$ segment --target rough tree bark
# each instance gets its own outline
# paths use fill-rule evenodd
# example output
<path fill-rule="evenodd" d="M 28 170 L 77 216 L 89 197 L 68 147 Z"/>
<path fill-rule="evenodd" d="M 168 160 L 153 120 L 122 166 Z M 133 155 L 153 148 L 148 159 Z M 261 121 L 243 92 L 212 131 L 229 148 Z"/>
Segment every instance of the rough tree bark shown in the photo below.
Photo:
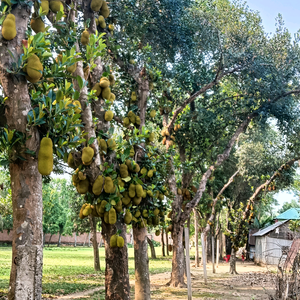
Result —
<path fill-rule="evenodd" d="M 148 249 L 147 240 L 147 228 L 138 228 L 133 225 L 134 248 L 135 268 L 135 300 L 146 300 L 150 299 L 150 290 L 149 269 Z"/>
<path fill-rule="evenodd" d="M 161 236 L 162 250 L 162 256 L 165 257 L 166 255 L 165 254 L 165 250 L 164 235 L 164 230 L 162 227 Z"/>
<path fill-rule="evenodd" d="M 169 247 L 168 242 L 169 242 L 168 239 L 168 232 L 165 232 L 166 242 L 166 252 L 168 257 L 169 255 L 169 248 L 168 245 Z"/>
<path fill-rule="evenodd" d="M 100 265 L 99 251 L 97 239 L 97 230 L 96 226 L 97 224 L 95 219 L 96 218 L 91 215 L 89 215 L 89 220 L 91 229 L 92 237 L 93 250 L 94 254 L 94 269 L 95 271 L 99 271 L 101 270 Z"/>
<path fill-rule="evenodd" d="M 61 241 L 61 234 L 59 231 L 59 236 L 57 244 L 57 247 L 60 247 Z"/>
<path fill-rule="evenodd" d="M 118 220 L 115 225 L 109 225 L 102 221 L 102 234 L 105 245 L 105 253 L 106 257 L 105 261 L 106 265 L 105 272 L 105 300 L 130 300 L 130 288 L 128 270 L 128 258 L 127 247 L 125 246 L 121 248 L 117 247 L 112 249 L 110 246 L 110 240 L 111 236 L 115 234 L 118 230 L 122 230 L 120 236 L 124 237 L 125 245 L 127 244 L 126 233 L 126 226 L 122 222 Z"/>
<path fill-rule="evenodd" d="M 153 243 L 151 239 L 148 238 L 148 235 L 147 237 L 147 241 L 150 247 L 151 253 L 151 257 L 152 259 L 156 259 L 156 257 L 155 248 Z"/>
<path fill-rule="evenodd" d="M 238 274 L 236 270 L 236 252 L 234 248 L 231 249 L 230 264 L 230 269 L 229 273 L 232 274 Z"/>
<path fill-rule="evenodd" d="M 0 78 L 4 93 L 8 98 L 5 102 L 5 117 L 8 130 L 15 130 L 23 134 L 24 138 L 25 146 L 16 146 L 9 166 L 11 181 L 13 216 L 12 264 L 11 269 L 8 300 L 19 299 L 41 299 L 42 283 L 43 245 L 42 210 L 43 210 L 42 193 L 42 179 L 37 167 L 37 156 L 31 156 L 25 153 L 26 148 L 37 153 L 39 148 L 40 138 L 36 127 L 26 128 L 27 124 L 27 114 L 32 108 L 26 80 L 24 76 L 17 74 L 8 73 L 6 69 L 12 69 L 12 63 L 16 61 L 23 52 L 22 44 L 22 40 L 26 38 L 26 32 L 30 14 L 31 14 L 30 8 L 19 5 L 14 6 L 11 13 L 15 15 L 17 35 L 13 40 L 9 41 L 4 40 L 1 35 L 0 52 L 1 57 L 0 66 Z M 22 161 L 17 159 L 15 154 L 23 156 L 26 160 Z M 14 59 L 10 56 L 9 51 L 14 57 Z"/>
<path fill-rule="evenodd" d="M 196 268 L 199 267 L 199 250 L 198 237 L 199 233 L 198 224 L 198 215 L 195 208 L 193 209 L 194 213 L 194 220 L 195 236 L 195 266 Z"/>

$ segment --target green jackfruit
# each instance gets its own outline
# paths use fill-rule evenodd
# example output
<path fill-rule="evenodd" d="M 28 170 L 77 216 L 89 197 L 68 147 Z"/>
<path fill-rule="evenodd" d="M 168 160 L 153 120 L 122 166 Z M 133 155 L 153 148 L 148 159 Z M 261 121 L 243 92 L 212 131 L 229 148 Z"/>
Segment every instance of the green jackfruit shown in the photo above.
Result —
<path fill-rule="evenodd" d="M 104 214 L 105 212 L 105 208 L 108 202 L 106 200 L 102 200 L 100 205 L 100 209 L 99 210 L 100 214 Z"/>
<path fill-rule="evenodd" d="M 110 138 L 110 139 L 107 140 L 107 144 L 108 148 L 109 148 L 114 151 L 115 150 L 117 146 L 115 141 L 114 140 Z"/>
<path fill-rule="evenodd" d="M 155 134 L 152 132 L 151 132 L 148 139 L 150 141 L 148 142 L 153 142 L 155 137 Z"/>
<path fill-rule="evenodd" d="M 162 201 L 164 199 L 164 195 L 160 193 L 158 197 L 158 199 Z"/>
<path fill-rule="evenodd" d="M 159 191 L 157 189 L 154 193 L 154 197 L 157 198 L 158 198 L 159 194 Z"/>
<path fill-rule="evenodd" d="M 40 79 L 42 77 L 43 67 L 38 56 L 34 54 L 32 54 L 28 59 L 27 64 L 26 71 L 28 75 L 31 79 L 36 80 Z"/>
<path fill-rule="evenodd" d="M 125 178 L 129 176 L 128 169 L 127 165 L 123 164 L 121 164 L 120 167 L 120 174 L 122 178 Z"/>
<path fill-rule="evenodd" d="M 132 200 L 135 205 L 139 205 L 141 202 L 142 198 L 140 197 L 134 197 L 133 200 Z"/>
<path fill-rule="evenodd" d="M 38 156 L 38 171 L 39 171 L 41 175 L 50 175 L 53 169 L 53 144 L 51 139 L 47 137 L 44 137 L 41 141 Z"/>
<path fill-rule="evenodd" d="M 144 167 L 143 167 L 140 172 L 142 175 L 147 174 L 147 169 Z"/>
<path fill-rule="evenodd" d="M 100 80 L 100 87 L 102 88 L 106 88 L 110 86 L 110 82 L 108 78 L 106 77 L 102 77 Z"/>
<path fill-rule="evenodd" d="M 126 206 L 130 204 L 131 200 L 128 195 L 127 197 L 123 197 L 122 199 L 122 203 Z"/>
<path fill-rule="evenodd" d="M 147 175 L 149 178 L 153 177 L 153 170 L 149 170 L 147 174 Z"/>
<path fill-rule="evenodd" d="M 148 226 L 152 226 L 153 224 L 153 218 L 152 217 L 148 217 L 147 222 Z"/>
<path fill-rule="evenodd" d="M 128 117 L 125 117 L 123 120 L 123 125 L 124 127 L 128 127 L 130 125 L 130 121 Z"/>
<path fill-rule="evenodd" d="M 103 176 L 101 175 L 99 175 L 96 179 L 93 185 L 92 190 L 94 195 L 100 195 L 102 191 L 103 185 Z"/>
<path fill-rule="evenodd" d="M 51 0 L 49 5 L 51 10 L 53 13 L 58 13 L 56 12 L 60 11 L 61 4 L 62 5 L 63 5 L 61 1 L 59 1 Z"/>
<path fill-rule="evenodd" d="M 112 33 L 114 30 L 114 25 L 113 24 L 109 24 L 108 28 Z"/>
<path fill-rule="evenodd" d="M 143 193 L 142 198 L 146 198 L 147 196 L 147 191 L 145 190 L 143 190 Z"/>
<path fill-rule="evenodd" d="M 137 96 L 135 91 L 133 91 L 131 95 L 131 99 L 132 101 L 136 101 L 137 100 Z"/>
<path fill-rule="evenodd" d="M 7 40 L 11 40 L 15 38 L 17 34 L 16 29 L 15 16 L 12 14 L 8 14 L 3 22 L 2 27 L 2 36 Z"/>
<path fill-rule="evenodd" d="M 105 87 L 107 88 L 102 88 L 102 96 L 103 98 L 108 100 L 110 99 L 111 91 L 109 87 Z"/>
<path fill-rule="evenodd" d="M 118 236 L 116 235 L 112 235 L 110 239 L 110 247 L 113 248 L 117 247 L 117 242 Z"/>
<path fill-rule="evenodd" d="M 78 176 L 78 174 L 74 174 L 73 173 L 72 178 L 73 183 L 77 184 L 80 180 Z"/>
<path fill-rule="evenodd" d="M 155 226 L 159 225 L 159 217 L 158 216 L 154 216 L 153 221 L 153 225 Z"/>
<path fill-rule="evenodd" d="M 130 121 L 130 122 L 134 124 L 136 121 L 136 116 L 131 110 L 127 115 Z"/>
<path fill-rule="evenodd" d="M 133 167 L 133 171 L 137 173 L 140 171 L 140 167 L 139 164 L 135 163 Z"/>
<path fill-rule="evenodd" d="M 147 190 L 147 194 L 151 197 L 153 197 L 153 192 L 151 190 Z"/>
<path fill-rule="evenodd" d="M 41 2 L 42 12 L 47 15 L 49 12 L 49 1 L 47 0 L 41 0 Z"/>
<path fill-rule="evenodd" d="M 180 195 L 182 195 L 182 191 L 179 187 L 177 190 L 177 194 Z"/>
<path fill-rule="evenodd" d="M 159 215 L 160 210 L 157 208 L 155 208 L 154 213 L 155 216 Z"/>
<path fill-rule="evenodd" d="M 120 200 L 116 203 L 115 208 L 117 212 L 121 212 L 122 210 L 122 201 Z"/>
<path fill-rule="evenodd" d="M 112 111 L 110 110 L 105 112 L 105 118 L 104 116 L 106 122 L 107 120 L 108 122 L 112 120 L 114 115 Z"/>
<path fill-rule="evenodd" d="M 80 219 L 84 219 L 86 216 L 83 215 L 83 212 L 87 204 L 86 202 L 85 204 L 83 204 L 80 210 L 80 211 L 79 215 Z"/>
<path fill-rule="evenodd" d="M 110 74 L 109 77 L 110 85 L 114 85 L 115 81 L 114 75 L 112 74 Z"/>
<path fill-rule="evenodd" d="M 136 186 L 135 185 L 131 183 L 129 187 L 129 195 L 131 198 L 135 197 L 136 193 Z"/>
<path fill-rule="evenodd" d="M 124 241 L 123 237 L 119 236 L 117 238 L 117 247 L 122 248 L 124 245 Z"/>
<path fill-rule="evenodd" d="M 105 140 L 104 139 L 100 139 L 99 143 L 100 149 L 100 154 L 103 155 L 107 154 L 107 144 Z"/>
<path fill-rule="evenodd" d="M 133 146 L 130 150 L 130 157 L 134 157 L 135 153 Z"/>
<path fill-rule="evenodd" d="M 89 183 L 88 179 L 87 179 L 80 181 L 76 186 L 76 188 L 78 192 L 78 193 L 82 194 L 86 194 L 88 192 L 89 188 Z"/>
<path fill-rule="evenodd" d="M 138 125 L 142 124 L 141 123 L 141 120 L 139 116 L 136 116 L 135 124 L 136 123 Z"/>
<path fill-rule="evenodd" d="M 86 175 L 84 174 L 82 174 L 84 173 L 80 171 L 79 170 L 78 175 L 79 180 L 85 180 L 86 179 Z"/>
<path fill-rule="evenodd" d="M 89 39 L 90 35 L 88 31 L 86 30 L 85 29 L 82 33 L 81 38 L 81 44 L 84 45 L 88 45 L 89 43 Z"/>
<path fill-rule="evenodd" d="M 76 71 L 77 67 L 77 63 L 75 63 L 71 65 L 66 68 L 67 72 L 71 73 L 72 74 Z"/>
<path fill-rule="evenodd" d="M 107 224 L 109 224 L 109 213 L 110 212 L 106 211 L 104 213 L 104 222 Z"/>
<path fill-rule="evenodd" d="M 156 230 L 155 233 L 156 236 L 159 236 L 160 234 L 160 230 Z"/>
<path fill-rule="evenodd" d="M 138 184 L 135 186 L 136 190 L 136 196 L 138 197 L 142 197 L 143 195 L 143 189 L 142 185 Z"/>
<path fill-rule="evenodd" d="M 120 187 L 124 187 L 125 185 L 125 183 L 123 182 L 121 177 L 116 178 L 118 179 L 118 184 Z"/>
<path fill-rule="evenodd" d="M 99 83 L 96 83 L 92 89 L 93 90 L 97 91 L 95 93 L 97 97 L 99 97 L 101 93 L 102 90 Z"/>
<path fill-rule="evenodd" d="M 75 106 L 74 109 L 75 114 L 80 114 L 82 110 L 81 105 L 81 103 L 77 100 L 76 100 L 71 103 Z"/>
<path fill-rule="evenodd" d="M 75 169 L 76 169 L 76 167 L 74 163 L 74 159 L 72 153 L 69 153 L 68 157 L 68 161 L 67 162 L 69 167 Z"/>
<path fill-rule="evenodd" d="M 31 20 L 30 24 L 32 29 L 35 33 L 44 32 L 45 32 L 45 25 L 41 18 L 40 17 L 36 18 L 35 19 L 35 14 L 33 14 L 33 18 Z"/>
<path fill-rule="evenodd" d="M 107 1 L 103 1 L 103 2 L 100 12 L 103 17 L 106 18 L 109 16 L 110 12 L 110 11 L 106 2 Z"/>
<path fill-rule="evenodd" d="M 156 115 L 156 111 L 155 110 L 151 110 L 150 115 L 151 118 L 154 118 Z"/>
<path fill-rule="evenodd" d="M 107 193 L 114 193 L 116 188 L 115 187 L 113 182 L 111 178 L 109 177 L 105 177 L 104 190 Z"/>
<path fill-rule="evenodd" d="M 144 218 L 148 218 L 148 212 L 145 208 L 142 213 L 142 215 Z"/>
<path fill-rule="evenodd" d="M 98 23 L 99 25 L 102 29 L 106 28 L 106 23 L 104 18 L 101 14 L 98 19 Z"/>
<path fill-rule="evenodd" d="M 140 217 L 141 213 L 139 210 L 137 210 L 134 216 L 137 218 Z"/>
<path fill-rule="evenodd" d="M 91 214 L 92 210 L 91 205 L 89 204 L 87 204 L 84 208 L 82 212 L 83 216 L 85 217 Z"/>
<path fill-rule="evenodd" d="M 94 156 L 94 152 L 93 148 L 89 147 L 84 147 L 82 151 L 82 156 L 81 158 L 84 165 L 90 165 L 92 162 L 92 160 Z"/>
<path fill-rule="evenodd" d="M 103 3 L 103 0 L 92 0 L 91 4 L 90 6 L 92 10 L 98 12 L 100 9 Z"/>
<path fill-rule="evenodd" d="M 132 220 L 132 214 L 128 211 L 126 211 L 124 218 L 124 223 L 126 224 L 130 224 Z"/>
<path fill-rule="evenodd" d="M 112 207 L 109 211 L 109 224 L 113 225 L 114 224 L 116 223 L 117 219 L 116 210 L 113 208 Z"/>

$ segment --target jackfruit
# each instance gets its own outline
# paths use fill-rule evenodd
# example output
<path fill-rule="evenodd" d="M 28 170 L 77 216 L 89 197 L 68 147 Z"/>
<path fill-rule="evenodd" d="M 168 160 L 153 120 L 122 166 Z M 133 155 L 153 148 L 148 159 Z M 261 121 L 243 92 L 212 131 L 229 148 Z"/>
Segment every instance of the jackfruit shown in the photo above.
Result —
<path fill-rule="evenodd" d="M 144 218 L 148 218 L 148 212 L 145 208 L 142 213 L 142 215 Z"/>
<path fill-rule="evenodd" d="M 106 23 L 104 18 L 101 14 L 98 19 L 99 26 L 103 29 L 107 28 L 106 27 Z"/>
<path fill-rule="evenodd" d="M 132 182 L 129 187 L 129 191 L 128 189 L 129 193 L 129 197 L 133 198 L 134 196 L 135 198 L 136 192 L 136 187 Z"/>
<path fill-rule="evenodd" d="M 135 163 L 132 169 L 132 171 L 136 172 L 137 174 L 140 170 L 140 168 L 139 164 Z"/>
<path fill-rule="evenodd" d="M 122 203 L 126 206 L 130 204 L 131 200 L 128 195 L 127 197 L 123 197 L 122 199 Z"/>
<path fill-rule="evenodd" d="M 142 185 L 138 184 L 135 186 L 136 194 L 137 197 L 142 197 L 143 195 L 143 189 Z"/>
<path fill-rule="evenodd" d="M 38 156 L 38 171 L 39 171 L 41 175 L 50 175 L 53 169 L 53 144 L 51 139 L 47 137 L 44 137 L 41 141 Z"/>
<path fill-rule="evenodd" d="M 80 171 L 79 170 L 78 175 L 79 180 L 85 180 L 86 179 L 86 175 L 82 174 L 84 173 Z"/>
<path fill-rule="evenodd" d="M 117 242 L 118 236 L 116 235 L 112 235 L 110 239 L 110 247 L 113 248 L 117 247 Z"/>
<path fill-rule="evenodd" d="M 124 245 L 124 241 L 123 237 L 119 236 L 117 238 L 117 247 L 122 248 Z"/>
<path fill-rule="evenodd" d="M 150 91 L 153 90 L 154 87 L 153 82 L 150 82 L 149 85 L 149 89 Z"/>
<path fill-rule="evenodd" d="M 155 226 L 159 225 L 159 216 L 154 216 L 153 219 L 153 225 Z"/>
<path fill-rule="evenodd" d="M 3 22 L 2 27 L 2 36 L 7 40 L 11 40 L 15 38 L 17 34 L 16 29 L 15 16 L 12 14 L 8 14 Z"/>
<path fill-rule="evenodd" d="M 99 212 L 100 214 L 104 214 L 105 212 L 105 208 L 108 202 L 106 200 L 102 200 L 100 205 Z"/>
<path fill-rule="evenodd" d="M 110 74 L 109 77 L 110 85 L 113 85 L 115 83 L 115 79 L 113 74 Z M 99 18 L 100 18 L 100 17 L 99 16 Z"/>
<path fill-rule="evenodd" d="M 82 156 L 81 158 L 84 165 L 90 165 L 92 162 L 92 160 L 94 156 L 94 152 L 93 148 L 89 147 L 84 147 L 82 151 Z"/>
<path fill-rule="evenodd" d="M 130 150 L 130 157 L 134 157 L 135 153 L 133 146 Z"/>
<path fill-rule="evenodd" d="M 177 188 L 177 193 L 178 195 L 182 195 L 182 190 L 179 188 Z"/>
<path fill-rule="evenodd" d="M 197 192 L 197 188 L 195 186 L 191 186 L 191 190 L 195 193 Z"/>
<path fill-rule="evenodd" d="M 107 140 L 107 144 L 108 148 L 110 148 L 113 152 L 115 150 L 117 146 L 115 141 L 111 138 Z"/>
<path fill-rule="evenodd" d="M 94 195 L 100 195 L 102 191 L 103 185 L 103 176 L 101 175 L 99 175 L 96 179 L 93 185 L 92 190 Z"/>
<path fill-rule="evenodd" d="M 105 114 L 105 121 L 109 121 L 108 122 L 112 120 L 114 115 L 112 111 L 110 110 L 108 111 L 106 111 Z"/>
<path fill-rule="evenodd" d="M 136 101 L 137 100 L 137 96 L 135 91 L 134 90 L 131 94 L 131 99 L 132 101 Z"/>
<path fill-rule="evenodd" d="M 73 174 L 72 177 L 73 184 L 74 182 L 76 186 L 77 184 L 80 180 L 78 176 L 78 174 Z"/>
<path fill-rule="evenodd" d="M 90 213 L 91 215 L 92 209 L 90 204 L 87 204 L 83 210 L 82 213 L 84 217 L 88 216 Z"/>
<path fill-rule="evenodd" d="M 160 212 L 158 208 L 155 208 L 154 212 L 153 212 L 156 217 L 159 213 Z"/>
<path fill-rule="evenodd" d="M 123 164 L 121 164 L 120 167 L 120 174 L 122 178 L 125 178 L 129 176 L 128 169 L 127 165 Z"/>
<path fill-rule="evenodd" d="M 141 123 L 141 120 L 139 116 L 136 116 L 135 124 L 136 123 L 138 125 L 142 124 Z"/>
<path fill-rule="evenodd" d="M 102 96 L 103 98 L 108 100 L 110 99 L 111 91 L 109 87 L 105 87 L 107 88 L 103 88 L 102 91 Z"/>
<path fill-rule="evenodd" d="M 87 203 L 83 204 L 80 210 L 80 211 L 79 215 L 80 219 L 84 219 L 86 216 L 83 215 L 83 211 L 85 208 L 87 204 L 85 204 Z"/>
<path fill-rule="evenodd" d="M 104 222 L 107 224 L 109 224 L 109 213 L 110 212 L 106 211 L 104 213 Z"/>
<path fill-rule="evenodd" d="M 116 178 L 118 179 L 118 184 L 120 187 L 124 187 L 125 185 L 125 183 L 123 182 L 121 177 Z"/>
<path fill-rule="evenodd" d="M 122 201 L 120 200 L 116 203 L 115 208 L 117 212 L 121 212 L 122 210 Z"/>
<path fill-rule="evenodd" d="M 159 191 L 157 189 L 154 193 L 154 197 L 157 198 L 158 198 L 159 194 Z"/>
<path fill-rule="evenodd" d="M 156 230 L 155 233 L 156 236 L 159 236 L 160 234 L 160 230 Z"/>
<path fill-rule="evenodd" d="M 92 10 L 98 12 L 100 9 L 103 3 L 103 0 L 92 0 L 91 4 L 90 6 Z"/>
<path fill-rule="evenodd" d="M 116 210 L 113 208 L 112 207 L 109 211 L 109 224 L 112 225 L 116 223 L 117 219 Z"/>
<path fill-rule="evenodd" d="M 87 81 L 90 72 L 90 68 L 88 64 L 83 70 L 84 74 L 85 81 L 86 79 Z"/>
<path fill-rule="evenodd" d="M 27 64 L 26 71 L 28 75 L 31 79 L 36 80 L 40 79 L 42 77 L 43 67 L 38 56 L 34 54 L 28 58 Z"/>
<path fill-rule="evenodd" d="M 113 24 L 109 24 L 108 28 L 112 33 L 114 30 L 114 25 Z"/>
<path fill-rule="evenodd" d="M 102 88 L 106 88 L 110 86 L 110 82 L 108 78 L 106 77 L 102 77 L 100 80 L 100 87 Z"/>
<path fill-rule="evenodd" d="M 140 210 L 138 210 L 136 211 L 134 216 L 137 218 L 140 217 L 141 213 Z"/>
<path fill-rule="evenodd" d="M 156 111 L 155 110 L 151 110 L 150 115 L 150 117 L 154 118 L 156 115 Z"/>
<path fill-rule="evenodd" d="M 153 177 L 153 170 L 149 170 L 147 174 L 147 175 L 149 178 Z"/>
<path fill-rule="evenodd" d="M 146 198 L 147 196 L 147 191 L 145 190 L 143 190 L 143 193 L 142 198 Z"/>
<path fill-rule="evenodd" d="M 58 13 L 56 12 L 60 11 L 61 4 L 62 5 L 63 5 L 61 1 L 51 0 L 49 5 L 51 10 L 54 13 Z"/>
<path fill-rule="evenodd" d="M 112 103 L 114 102 L 116 97 L 114 93 L 110 93 L 110 96 L 108 100 Z"/>
<path fill-rule="evenodd" d="M 115 191 L 115 187 L 113 182 L 111 178 L 109 177 L 105 177 L 104 190 L 107 193 L 114 193 Z"/>
<path fill-rule="evenodd" d="M 72 104 L 75 106 L 74 111 L 76 114 L 80 114 L 82 110 L 81 108 L 81 104 L 78 100 L 74 100 Z"/>
<path fill-rule="evenodd" d="M 153 192 L 151 190 L 147 190 L 147 192 L 148 196 L 153 197 Z"/>
<path fill-rule="evenodd" d="M 148 142 L 153 142 L 155 137 L 155 134 L 152 132 L 151 132 L 148 139 L 150 141 Z"/>
<path fill-rule="evenodd" d="M 69 167 L 75 169 L 76 167 L 74 163 L 74 159 L 72 153 L 69 153 L 68 157 L 68 161 L 67 162 Z"/>
<path fill-rule="evenodd" d="M 32 29 L 35 33 L 44 32 L 45 32 L 45 25 L 41 18 L 40 17 L 36 18 L 35 19 L 36 15 L 34 14 L 33 13 L 33 18 L 31 19 L 30 24 Z"/>
<path fill-rule="evenodd" d="M 124 223 L 126 224 L 130 224 L 132 220 L 132 214 L 128 211 L 126 211 L 124 218 Z"/>
<path fill-rule="evenodd" d="M 164 137 L 162 143 L 164 145 L 166 145 L 166 140 L 167 142 L 166 137 Z"/>
<path fill-rule="evenodd" d="M 77 68 L 77 63 L 75 63 L 71 65 L 66 68 L 67 72 L 71 73 L 71 74 L 75 72 Z"/>
<path fill-rule="evenodd" d="M 132 200 L 135 205 L 139 205 L 141 202 L 142 198 L 140 197 L 141 198 L 137 197 L 134 197 L 133 200 Z"/>
<path fill-rule="evenodd" d="M 46 15 L 49 13 L 49 1 L 47 0 L 41 0 L 42 13 Z"/>
<path fill-rule="evenodd" d="M 106 2 L 107 1 L 103 1 L 102 8 L 101 6 L 100 14 L 105 18 L 107 18 L 109 15 L 110 11 Z"/>
<path fill-rule="evenodd" d="M 130 121 L 130 122 L 134 124 L 136 121 L 136 116 L 131 110 L 127 115 Z"/>
<path fill-rule="evenodd" d="M 125 117 L 123 120 L 123 125 L 124 127 L 128 127 L 130 125 L 130 121 L 128 117 Z"/>
<path fill-rule="evenodd" d="M 107 154 L 107 144 L 105 140 L 104 139 L 100 139 L 99 143 L 100 149 L 100 154 L 103 155 Z"/>
<path fill-rule="evenodd" d="M 82 45 L 88 45 L 89 43 L 89 37 L 90 35 L 88 31 L 86 30 L 85 29 L 82 33 L 81 37 L 81 41 Z"/>
<path fill-rule="evenodd" d="M 164 195 L 160 193 L 158 196 L 158 199 L 162 201 L 163 199 L 164 201 Z"/>
<path fill-rule="evenodd" d="M 76 186 L 76 188 L 78 192 L 78 193 L 82 194 L 86 194 L 88 192 L 89 188 L 89 183 L 88 179 L 87 179 L 80 181 Z"/>

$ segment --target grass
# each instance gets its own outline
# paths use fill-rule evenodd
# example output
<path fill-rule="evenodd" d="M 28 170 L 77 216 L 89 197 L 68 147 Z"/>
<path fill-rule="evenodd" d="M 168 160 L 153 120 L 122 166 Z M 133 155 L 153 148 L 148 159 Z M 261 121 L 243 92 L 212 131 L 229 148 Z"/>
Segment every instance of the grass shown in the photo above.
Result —
<path fill-rule="evenodd" d="M 104 285 L 105 253 L 104 248 L 100 248 L 100 263 L 102 272 L 95 272 L 93 265 L 93 251 L 92 247 L 88 248 L 78 247 L 77 248 L 71 247 L 45 247 L 43 253 L 44 257 L 43 276 L 43 295 L 47 296 L 63 294 L 67 294 L 90 289 Z M 11 263 L 11 247 L 0 247 L 0 296 L 7 294 L 8 288 Z M 156 253 L 158 258 L 154 260 L 149 259 L 149 269 L 151 274 L 167 272 L 171 271 L 171 257 L 161 257 L 161 248 L 156 246 Z M 134 248 L 128 248 L 129 262 L 129 271 L 130 279 L 134 279 Z M 99 291 L 97 296 L 99 300 Z M 149 256 L 150 258 L 150 249 Z"/>

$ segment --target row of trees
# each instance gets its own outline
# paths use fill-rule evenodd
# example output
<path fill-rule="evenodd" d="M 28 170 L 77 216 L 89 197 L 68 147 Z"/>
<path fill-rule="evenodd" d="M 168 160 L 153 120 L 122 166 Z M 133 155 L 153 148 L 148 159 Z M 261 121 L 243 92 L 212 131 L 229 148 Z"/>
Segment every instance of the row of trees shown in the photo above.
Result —
<path fill-rule="evenodd" d="M 225 228 L 231 239 L 232 258 L 254 216 L 254 206 L 263 204 L 264 194 L 271 186 L 289 185 L 294 171 L 293 166 L 299 155 L 297 114 L 300 89 L 298 79 L 300 63 L 299 36 L 291 37 L 279 18 L 277 31 L 271 38 L 264 34 L 259 15 L 237 1 L 169 1 L 121 1 L 107 5 L 102 0 L 98 10 L 92 1 L 49 1 L 51 10 L 45 11 L 39 6 L 46 1 L 12 0 L 1 3 L 2 22 L 7 16 L 7 12 L 14 15 L 17 28 L 17 35 L 9 41 L 2 37 L 0 73 L 3 96 L 1 100 L 1 149 L 5 156 L 2 164 L 8 165 L 12 190 L 13 226 L 13 259 L 8 299 L 41 298 L 43 228 L 42 223 L 43 206 L 42 177 L 39 172 L 37 155 L 41 138 L 46 137 L 53 141 L 54 172 L 65 173 L 65 161 L 74 168 L 75 179 L 80 170 L 88 185 L 84 200 L 91 205 L 106 201 L 105 212 L 122 201 L 122 192 L 132 183 L 138 184 L 148 191 L 142 201 L 140 208 L 147 211 L 151 218 L 156 207 L 161 212 L 160 221 L 164 223 L 168 202 L 171 206 L 170 227 L 174 246 L 170 286 L 184 286 L 183 229 L 193 209 L 198 209 L 205 223 L 203 235 L 215 227 L 216 217 L 224 205 L 228 208 L 228 221 Z M 126 227 L 124 216 L 130 211 L 133 215 L 140 206 L 129 204 L 125 210 L 124 204 L 115 223 L 107 224 L 99 214 L 90 214 L 88 218 L 95 235 L 96 219 L 101 217 L 106 256 L 106 299 L 130 299 L 130 292 L 126 246 L 119 248 L 110 248 L 110 238 L 117 233 L 125 239 Z M 147 216 L 132 222 L 135 247 L 135 299 L 150 299 L 150 289 L 145 221 Z M 116 192 L 100 191 L 100 195 L 91 187 L 101 175 L 113 179 Z M 128 161 L 129 167 L 151 170 L 153 177 L 132 170 L 129 176 L 118 179 L 121 165 Z M 44 195 L 50 199 L 48 209 L 59 210 L 64 204 L 55 202 L 60 192 L 52 196 L 50 190 L 44 189 Z M 48 26 L 33 36 L 28 25 L 37 18 Z M 83 147 L 93 148 L 92 160 L 84 162 Z M 102 77 L 108 78 L 111 86 L 101 93 L 99 83 Z M 36 80 L 32 80 L 28 71 L 31 67 L 39 73 Z M 33 57 L 38 57 L 42 67 L 29 65 Z M 63 214 L 54 225 L 62 233 Z M 45 219 L 54 217 L 51 213 L 43 215 Z"/>

